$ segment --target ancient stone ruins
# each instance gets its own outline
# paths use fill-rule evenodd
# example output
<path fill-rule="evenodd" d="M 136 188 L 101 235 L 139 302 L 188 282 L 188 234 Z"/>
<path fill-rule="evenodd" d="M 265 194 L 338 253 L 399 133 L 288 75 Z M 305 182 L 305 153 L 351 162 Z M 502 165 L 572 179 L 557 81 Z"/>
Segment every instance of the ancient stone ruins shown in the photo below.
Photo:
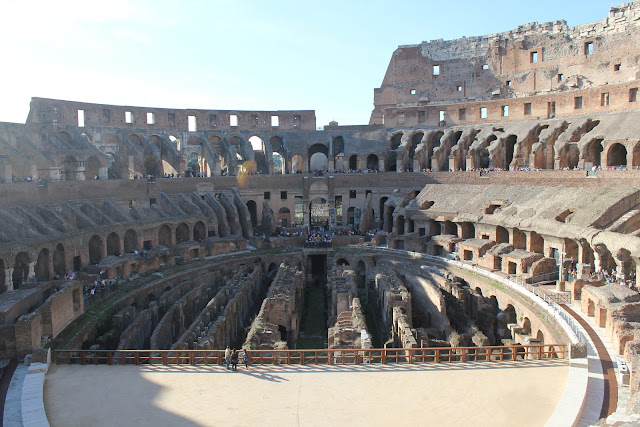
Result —
<path fill-rule="evenodd" d="M 569 28 L 564 21 L 527 24 L 505 33 L 398 47 L 380 87 L 374 90 L 374 106 L 369 125 L 316 128 L 315 111 L 180 110 L 95 104 L 33 97 L 26 124 L 0 123 L 0 352 L 5 360 L 37 355 L 44 349 L 130 350 L 134 349 L 175 350 L 246 348 L 258 350 L 474 347 L 540 343 L 567 344 L 572 358 L 586 356 L 586 336 L 566 326 L 563 306 L 575 304 L 605 330 L 628 371 L 622 378 L 630 385 L 629 410 L 639 411 L 640 296 L 637 269 L 640 257 L 640 1 L 613 7 L 604 20 Z M 497 283 L 508 278 L 515 288 Z"/>

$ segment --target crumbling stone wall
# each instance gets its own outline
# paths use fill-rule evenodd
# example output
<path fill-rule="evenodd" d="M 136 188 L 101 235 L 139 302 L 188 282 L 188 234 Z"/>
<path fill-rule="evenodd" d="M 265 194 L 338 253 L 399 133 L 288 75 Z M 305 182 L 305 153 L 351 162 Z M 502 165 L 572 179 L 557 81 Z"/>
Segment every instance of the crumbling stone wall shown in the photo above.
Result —
<path fill-rule="evenodd" d="M 304 297 L 304 272 L 296 266 L 283 262 L 280 266 L 257 316 L 253 322 L 244 345 L 253 349 L 295 348 L 300 327 Z"/>
<path fill-rule="evenodd" d="M 328 348 L 372 348 L 371 337 L 368 332 L 366 321 L 357 293 L 357 285 L 354 271 L 348 267 L 335 265 L 329 275 L 328 284 L 331 294 L 331 301 L 329 306 L 328 333 Z"/>

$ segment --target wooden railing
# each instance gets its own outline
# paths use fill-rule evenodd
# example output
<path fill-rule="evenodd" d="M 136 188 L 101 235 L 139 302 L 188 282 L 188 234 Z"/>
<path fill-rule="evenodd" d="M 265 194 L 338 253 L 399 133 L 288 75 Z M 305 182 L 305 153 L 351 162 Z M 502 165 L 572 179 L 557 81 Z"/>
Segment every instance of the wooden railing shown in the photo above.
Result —
<path fill-rule="evenodd" d="M 272 350 L 249 350 L 249 365 L 279 364 L 293 365 L 320 364 L 340 365 L 359 364 L 416 363 L 467 362 L 520 360 L 563 359 L 568 357 L 565 344 L 542 344 L 538 345 L 522 345 L 475 347 L 460 347 L 365 349 Z M 224 350 L 54 350 L 55 362 L 59 364 L 95 364 L 122 365 L 126 364 L 197 365 L 221 365 L 225 363 Z M 238 362 L 242 364 L 242 353 Z"/>

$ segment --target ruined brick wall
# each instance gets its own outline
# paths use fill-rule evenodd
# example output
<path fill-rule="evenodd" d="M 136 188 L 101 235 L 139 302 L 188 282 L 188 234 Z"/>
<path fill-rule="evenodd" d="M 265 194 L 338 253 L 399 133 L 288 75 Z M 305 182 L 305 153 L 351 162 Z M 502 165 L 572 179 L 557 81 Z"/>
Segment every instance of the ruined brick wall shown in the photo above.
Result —
<path fill-rule="evenodd" d="M 381 87 L 374 90 L 374 109 L 370 120 L 370 124 L 383 124 L 387 127 L 437 125 L 443 120 L 447 123 L 477 123 L 483 120 L 511 120 L 514 116 L 521 119 L 524 114 L 524 103 L 530 104 L 527 114 L 536 117 L 560 116 L 570 114 L 574 109 L 575 88 L 586 98 L 580 107 L 590 111 L 602 111 L 601 106 L 608 111 L 632 108 L 628 103 L 628 90 L 638 86 L 635 70 L 639 62 L 634 54 L 640 42 L 637 17 L 640 13 L 639 2 L 631 2 L 611 9 L 608 17 L 601 21 L 569 28 L 564 20 L 539 24 L 534 22 L 503 33 L 445 41 L 441 39 L 415 45 L 401 46 L 394 52 Z M 487 108 L 487 118 L 480 118 L 480 108 Z M 547 102 L 557 102 L 552 111 L 548 110 Z M 606 103 L 600 99 L 602 93 L 609 93 Z M 509 107 L 507 113 L 501 108 L 505 105 Z"/>

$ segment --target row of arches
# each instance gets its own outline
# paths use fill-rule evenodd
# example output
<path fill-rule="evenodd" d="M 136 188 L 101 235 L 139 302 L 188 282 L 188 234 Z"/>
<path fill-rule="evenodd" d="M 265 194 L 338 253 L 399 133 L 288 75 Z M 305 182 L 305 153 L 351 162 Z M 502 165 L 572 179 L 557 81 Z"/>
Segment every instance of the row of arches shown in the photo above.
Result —
<path fill-rule="evenodd" d="M 150 249 L 155 245 L 161 245 L 169 247 L 175 244 L 181 244 L 189 241 L 202 242 L 209 236 L 205 222 L 198 221 L 191 226 L 186 223 L 180 223 L 173 227 L 168 224 L 163 224 L 156 230 L 154 239 L 142 241 L 142 234 L 134 229 L 127 229 L 122 235 L 115 231 L 109 232 L 105 237 L 94 233 L 87 241 L 86 252 L 81 248 L 75 248 L 70 255 L 62 243 L 57 243 L 52 250 L 48 247 L 40 249 L 37 253 L 25 251 L 18 252 L 11 260 L 0 258 L 0 287 L 4 286 L 3 291 L 11 288 L 18 289 L 25 283 L 31 281 L 46 281 L 57 275 L 62 278 L 68 270 L 79 271 L 87 265 L 83 263 L 83 253 L 86 253 L 85 263 L 89 265 L 98 264 L 105 256 L 117 256 L 123 253 L 132 253 L 137 250 Z M 211 230 L 213 236 L 215 231 Z"/>

